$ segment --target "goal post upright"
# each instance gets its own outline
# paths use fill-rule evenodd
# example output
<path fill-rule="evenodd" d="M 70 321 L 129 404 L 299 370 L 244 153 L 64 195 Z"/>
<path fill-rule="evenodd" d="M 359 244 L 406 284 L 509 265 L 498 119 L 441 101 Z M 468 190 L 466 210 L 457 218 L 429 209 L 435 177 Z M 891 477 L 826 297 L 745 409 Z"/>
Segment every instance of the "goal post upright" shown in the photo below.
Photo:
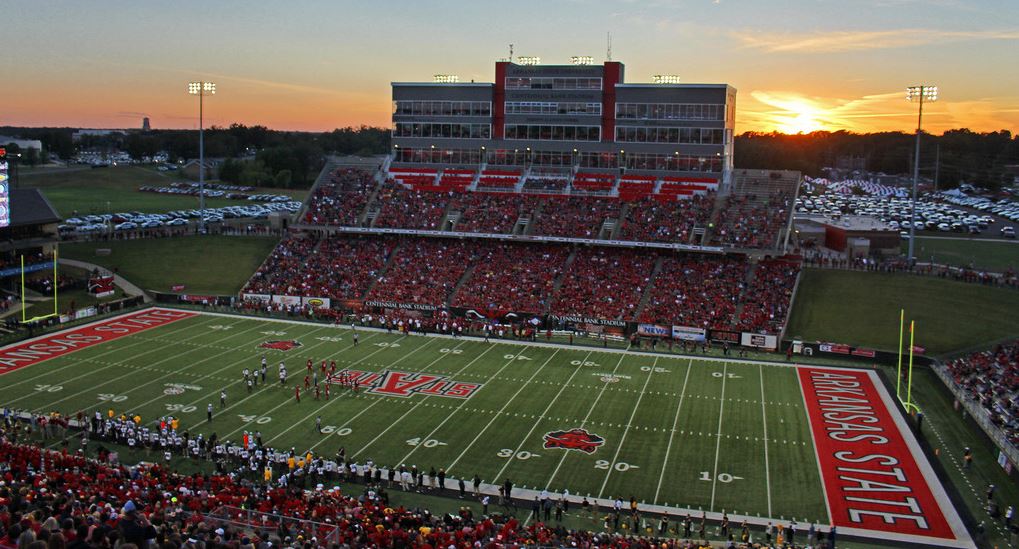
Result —
<path fill-rule="evenodd" d="M 904 309 L 900 309 L 900 322 L 899 335 L 898 358 L 896 392 L 896 396 L 901 402 L 901 391 L 902 369 L 902 349 L 904 325 Z"/>

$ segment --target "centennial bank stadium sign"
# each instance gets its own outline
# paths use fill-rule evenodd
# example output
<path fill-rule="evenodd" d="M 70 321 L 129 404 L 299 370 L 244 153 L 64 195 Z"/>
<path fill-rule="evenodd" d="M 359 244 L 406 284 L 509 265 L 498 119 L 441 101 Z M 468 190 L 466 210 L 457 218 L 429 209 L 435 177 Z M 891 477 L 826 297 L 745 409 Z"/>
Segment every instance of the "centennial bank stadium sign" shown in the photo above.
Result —
<path fill-rule="evenodd" d="M 371 394 L 398 397 L 408 397 L 418 394 L 423 395 L 465 399 L 471 396 L 482 387 L 482 383 L 463 382 L 452 380 L 445 376 L 425 373 L 414 373 L 390 370 L 379 372 L 361 371 L 348 369 L 331 376 L 328 381 L 333 384 L 356 383 L 359 389 Z"/>

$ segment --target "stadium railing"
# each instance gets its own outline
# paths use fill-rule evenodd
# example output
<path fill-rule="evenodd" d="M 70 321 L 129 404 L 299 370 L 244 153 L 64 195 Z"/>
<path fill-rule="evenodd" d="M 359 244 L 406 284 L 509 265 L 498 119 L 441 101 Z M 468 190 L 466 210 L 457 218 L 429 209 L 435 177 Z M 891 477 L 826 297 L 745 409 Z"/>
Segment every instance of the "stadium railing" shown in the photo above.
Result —
<path fill-rule="evenodd" d="M 1019 450 L 1012 444 L 1004 431 L 990 421 L 985 410 L 957 385 L 945 364 L 939 362 L 932 364 L 931 368 L 938 376 L 971 418 L 977 423 L 1013 464 L 1019 464 Z"/>
<path fill-rule="evenodd" d="M 329 546 L 339 543 L 340 531 L 337 525 L 310 520 L 230 506 L 222 506 L 209 513 L 202 515 L 203 522 L 235 531 L 249 532 L 259 539 L 266 540 L 278 535 L 282 525 L 294 539 L 300 534 L 306 539 L 317 538 L 322 545 Z"/>

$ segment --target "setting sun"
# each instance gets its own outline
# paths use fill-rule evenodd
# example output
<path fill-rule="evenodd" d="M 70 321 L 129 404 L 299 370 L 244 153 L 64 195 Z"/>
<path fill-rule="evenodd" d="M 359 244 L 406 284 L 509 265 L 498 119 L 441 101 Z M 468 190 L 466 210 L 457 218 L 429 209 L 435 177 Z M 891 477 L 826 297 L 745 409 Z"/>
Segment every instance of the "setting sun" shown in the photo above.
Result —
<path fill-rule="evenodd" d="M 809 133 L 823 129 L 821 122 L 814 117 L 812 113 L 808 112 L 803 112 L 793 117 L 780 117 L 787 122 L 781 122 L 776 126 L 779 132 L 791 134 L 798 134 Z"/>
<path fill-rule="evenodd" d="M 777 131 L 789 134 L 802 134 L 821 130 L 825 127 L 819 119 L 820 111 L 817 106 L 808 100 L 798 99 L 792 99 L 780 102 L 777 106 L 784 110 L 773 114 L 773 123 Z"/>

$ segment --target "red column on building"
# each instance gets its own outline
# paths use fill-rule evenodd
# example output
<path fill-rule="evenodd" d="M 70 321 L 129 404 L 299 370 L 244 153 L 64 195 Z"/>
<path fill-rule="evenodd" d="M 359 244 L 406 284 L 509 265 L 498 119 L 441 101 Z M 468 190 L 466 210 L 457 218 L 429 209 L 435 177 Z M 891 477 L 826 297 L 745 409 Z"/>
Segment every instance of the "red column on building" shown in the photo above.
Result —
<path fill-rule="evenodd" d="M 615 113 L 616 95 L 615 85 L 622 82 L 622 63 L 610 61 L 604 63 L 602 98 L 602 133 L 601 138 L 602 142 L 614 142 Z"/>
<path fill-rule="evenodd" d="M 509 62 L 501 61 L 496 63 L 494 88 L 492 102 L 492 139 L 504 139 L 505 110 L 505 82 L 507 69 Z"/>

